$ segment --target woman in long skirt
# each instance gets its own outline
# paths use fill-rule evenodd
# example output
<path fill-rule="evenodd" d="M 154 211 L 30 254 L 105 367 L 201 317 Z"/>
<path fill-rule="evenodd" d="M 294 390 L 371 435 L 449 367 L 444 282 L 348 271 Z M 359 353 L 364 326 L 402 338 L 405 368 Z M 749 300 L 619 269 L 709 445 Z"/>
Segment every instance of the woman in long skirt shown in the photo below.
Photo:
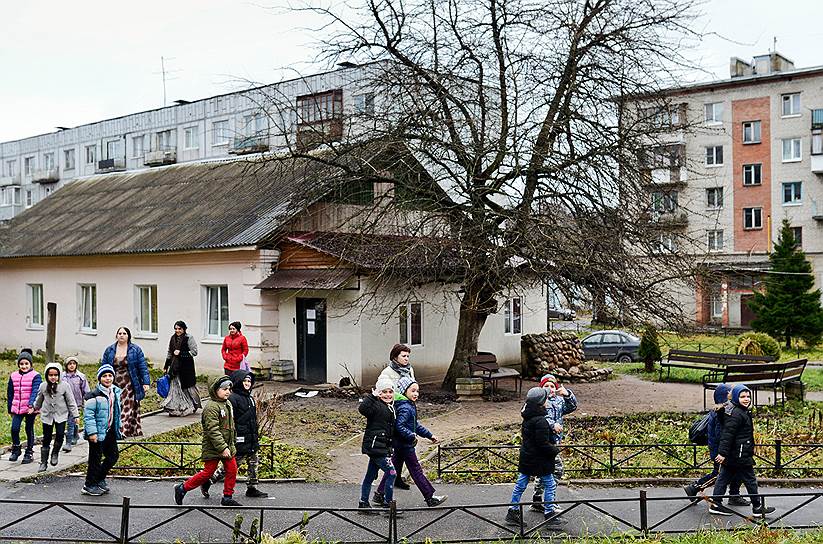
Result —
<path fill-rule="evenodd" d="M 165 370 L 170 379 L 169 393 L 161 405 L 170 416 L 183 416 L 191 414 L 202 408 L 199 393 L 196 386 L 196 374 L 194 362 L 198 347 L 194 338 L 187 333 L 187 327 L 184 321 L 177 321 L 174 326 L 175 333 L 170 338 L 165 366 Z"/>
<path fill-rule="evenodd" d="M 121 433 L 123 437 L 129 437 L 142 436 L 142 431 L 139 410 L 139 404 L 149 389 L 150 379 L 148 368 L 142 349 L 137 345 L 131 342 L 131 331 L 126 327 L 119 327 L 116 334 L 116 342 L 105 349 L 100 365 L 109 364 L 115 369 L 115 384 L 122 389 L 121 398 Z"/>

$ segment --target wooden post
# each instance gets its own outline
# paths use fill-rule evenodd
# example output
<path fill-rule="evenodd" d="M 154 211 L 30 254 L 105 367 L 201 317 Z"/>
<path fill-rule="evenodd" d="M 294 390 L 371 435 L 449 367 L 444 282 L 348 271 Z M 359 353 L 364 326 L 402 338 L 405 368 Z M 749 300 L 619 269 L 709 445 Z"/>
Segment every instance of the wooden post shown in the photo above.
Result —
<path fill-rule="evenodd" d="M 55 361 L 56 322 L 57 318 L 57 304 L 53 302 L 47 302 L 47 326 L 46 349 L 46 363 L 56 362 Z"/>

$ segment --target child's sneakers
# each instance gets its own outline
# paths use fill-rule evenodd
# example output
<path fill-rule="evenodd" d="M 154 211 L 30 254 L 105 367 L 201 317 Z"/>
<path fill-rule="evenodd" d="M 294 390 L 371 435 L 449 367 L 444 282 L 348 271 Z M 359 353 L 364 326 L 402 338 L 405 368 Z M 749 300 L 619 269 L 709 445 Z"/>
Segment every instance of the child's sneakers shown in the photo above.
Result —
<path fill-rule="evenodd" d="M 710 514 L 717 515 L 730 516 L 734 514 L 734 511 L 733 511 L 722 504 L 718 504 L 712 503 L 708 510 Z"/>
<path fill-rule="evenodd" d="M 108 494 L 110 491 L 108 484 L 105 479 L 103 479 L 96 485 L 105 493 L 103 494 Z"/>
<path fill-rule="evenodd" d="M 247 488 L 245 495 L 246 497 L 255 498 L 267 498 L 270 494 L 260 491 L 256 486 L 252 486 Z"/>
<path fill-rule="evenodd" d="M 372 500 L 375 504 L 380 505 L 384 504 L 385 502 L 385 494 L 378 491 L 375 491 L 372 496 Z"/>
<path fill-rule="evenodd" d="M 177 505 L 183 505 L 183 500 L 187 492 L 184 488 L 184 483 L 180 483 L 174 487 L 174 500 Z"/>
<path fill-rule="evenodd" d="M 371 505 L 368 501 L 359 501 L 358 506 L 358 513 L 360 514 L 371 515 L 376 514 L 379 512 L 373 509 Z"/>
<path fill-rule="evenodd" d="M 100 487 L 96 485 L 90 486 L 84 485 L 81 491 L 83 495 L 97 496 L 101 496 L 105 493 Z"/>
<path fill-rule="evenodd" d="M 62 451 L 66 453 L 68 453 L 72 451 L 72 449 L 73 445 L 71 440 L 66 440 L 66 441 L 62 447 Z"/>
<path fill-rule="evenodd" d="M 566 520 L 559 515 L 556 511 L 544 513 L 544 518 L 546 521 L 544 526 L 551 529 L 555 528 L 559 528 L 566 524 Z"/>
<path fill-rule="evenodd" d="M 13 445 L 11 449 L 11 453 L 8 460 L 11 462 L 15 462 L 19 459 L 22 450 L 20 445 Z"/>
<path fill-rule="evenodd" d="M 688 484 L 683 488 L 688 497 L 691 499 L 692 504 L 697 503 L 699 500 L 697 496 L 699 489 L 693 484 Z"/>
<path fill-rule="evenodd" d="M 209 490 L 212 484 L 211 480 L 207 479 L 200 487 L 201 495 L 202 493 L 203 497 L 208 499 L 210 497 Z"/>
<path fill-rule="evenodd" d="M 447 496 L 443 495 L 444 496 L 438 496 L 434 495 L 429 498 L 425 500 L 427 507 L 434 507 L 438 506 L 443 503 L 447 500 Z"/>
<path fill-rule="evenodd" d="M 761 506 L 753 508 L 753 515 L 757 517 L 765 517 L 766 515 L 775 511 L 775 507 L 769 507 L 762 505 Z"/>
<path fill-rule="evenodd" d="M 224 495 L 221 500 L 221 506 L 242 506 L 239 502 L 234 499 L 231 495 Z"/>
<path fill-rule="evenodd" d="M 728 499 L 728 506 L 750 506 L 752 501 L 740 496 L 736 495 L 732 496 Z"/>
<path fill-rule="evenodd" d="M 522 519 L 521 512 L 517 509 L 508 509 L 505 519 L 505 523 L 509 525 L 522 526 Z"/>

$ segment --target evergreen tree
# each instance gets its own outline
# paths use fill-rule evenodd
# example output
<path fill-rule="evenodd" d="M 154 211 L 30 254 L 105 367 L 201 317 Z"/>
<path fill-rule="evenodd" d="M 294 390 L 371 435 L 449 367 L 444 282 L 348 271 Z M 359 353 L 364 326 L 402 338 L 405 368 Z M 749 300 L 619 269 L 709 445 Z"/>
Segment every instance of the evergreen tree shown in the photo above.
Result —
<path fill-rule="evenodd" d="M 786 347 L 790 349 L 792 338 L 801 338 L 809 345 L 818 344 L 823 330 L 823 311 L 820 301 L 821 294 L 819 289 L 814 289 L 814 278 L 811 264 L 796 243 L 788 220 L 784 220 L 779 237 L 769 258 L 771 265 L 771 273 L 767 275 L 764 291 L 755 293 L 749 305 L 757 317 L 752 323 L 754 330 L 767 333 L 774 337 L 785 341 Z"/>
<path fill-rule="evenodd" d="M 655 368 L 654 363 L 662 359 L 662 353 L 659 346 L 657 330 L 652 324 L 647 324 L 641 339 L 638 354 L 639 358 L 644 362 L 644 370 L 647 372 L 654 372 Z"/>

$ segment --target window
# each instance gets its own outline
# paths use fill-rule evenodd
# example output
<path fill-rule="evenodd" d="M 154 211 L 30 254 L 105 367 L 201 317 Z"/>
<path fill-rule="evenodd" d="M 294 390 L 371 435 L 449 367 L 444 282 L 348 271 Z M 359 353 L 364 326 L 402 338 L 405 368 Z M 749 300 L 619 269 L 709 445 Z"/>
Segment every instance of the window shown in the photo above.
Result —
<path fill-rule="evenodd" d="M 157 285 L 135 285 L 137 309 L 136 315 L 137 329 L 138 333 L 154 335 L 158 333 L 157 302 Z"/>
<path fill-rule="evenodd" d="M 165 130 L 157 133 L 157 150 L 162 151 L 168 150 L 172 150 L 176 148 L 173 138 L 172 130 Z"/>
<path fill-rule="evenodd" d="M 42 328 L 44 325 L 43 284 L 27 284 L 27 328 Z"/>
<path fill-rule="evenodd" d="M 723 230 L 707 230 L 707 249 L 710 251 L 719 251 L 723 250 L 724 244 Z"/>
<path fill-rule="evenodd" d="M 145 136 L 143 135 L 132 137 L 131 156 L 133 158 L 140 158 L 144 156 L 145 142 Z"/>
<path fill-rule="evenodd" d="M 214 286 L 205 286 L 205 318 L 206 328 L 205 333 L 207 336 L 220 337 L 225 337 L 228 333 L 229 316 L 228 295 L 228 286 L 224 285 L 216 285 Z"/>
<path fill-rule="evenodd" d="M 718 166 L 723 164 L 723 146 L 710 146 L 706 148 L 706 166 Z"/>
<path fill-rule="evenodd" d="M 230 140 L 229 128 L 229 124 L 227 120 L 217 121 L 212 124 L 213 144 L 215 146 L 228 144 Z"/>
<path fill-rule="evenodd" d="M 758 208 L 743 208 L 744 222 L 744 229 L 762 229 L 762 208 L 756 207 Z"/>
<path fill-rule="evenodd" d="M 94 164 L 96 161 L 96 145 L 85 146 L 85 164 Z"/>
<path fill-rule="evenodd" d="M 800 104 L 800 93 L 792 93 L 790 94 L 785 94 L 781 96 L 782 106 L 782 117 L 801 115 Z"/>
<path fill-rule="evenodd" d="M 786 182 L 782 184 L 783 192 L 783 205 L 800 204 L 802 200 L 801 182 Z"/>
<path fill-rule="evenodd" d="M 11 205 L 11 192 L 10 188 L 6 189 L 0 189 L 0 201 L 0 205 L 7 206 Z"/>
<path fill-rule="evenodd" d="M 25 197 L 25 206 L 26 208 L 30 208 L 33 204 L 33 191 L 31 190 L 26 190 Z"/>
<path fill-rule="evenodd" d="M 124 155 L 123 150 L 123 142 L 119 139 L 117 140 L 113 140 L 106 143 L 106 149 L 107 153 L 106 158 L 109 159 L 121 158 Z"/>
<path fill-rule="evenodd" d="M 802 227 L 790 227 L 795 244 L 795 247 L 800 248 L 802 247 Z"/>
<path fill-rule="evenodd" d="M 705 118 L 705 122 L 708 124 L 718 124 L 722 123 L 723 109 L 723 102 L 717 102 L 715 103 L 704 104 Z"/>
<path fill-rule="evenodd" d="M 713 293 L 711 297 L 711 318 L 719 319 L 723 317 L 724 303 L 722 295 L 719 293 Z"/>
<path fill-rule="evenodd" d="M 812 132 L 811 155 L 818 155 L 823 154 L 823 133 L 819 129 Z"/>
<path fill-rule="evenodd" d="M 356 113 L 361 114 L 374 115 L 374 93 L 367 93 L 354 96 L 354 109 Z"/>
<path fill-rule="evenodd" d="M 24 160 L 24 174 L 28 176 L 32 175 L 35 168 L 35 157 L 26 157 Z"/>
<path fill-rule="evenodd" d="M 415 345 L 422 345 L 422 302 L 410 302 L 399 306 L 399 323 L 400 343 L 412 346 Z"/>
<path fill-rule="evenodd" d="M 675 252 L 677 248 L 676 240 L 675 236 L 671 233 L 663 233 L 658 236 L 657 242 L 657 251 L 661 253 L 670 252 Z"/>
<path fill-rule="evenodd" d="M 620 344 L 624 343 L 624 339 L 622 335 L 614 333 L 604 333 L 602 336 L 602 344 Z"/>
<path fill-rule="evenodd" d="M 504 319 L 505 323 L 504 330 L 506 334 L 522 334 L 522 305 L 520 297 L 514 297 L 509 299 L 505 302 L 504 313 Z"/>
<path fill-rule="evenodd" d="M 75 149 L 67 149 L 63 151 L 64 155 L 64 169 L 69 170 L 73 170 L 75 167 Z"/>
<path fill-rule="evenodd" d="M 21 189 L 18 187 L 10 187 L 6 189 L 11 192 L 11 204 L 18 206 L 21 204 Z"/>
<path fill-rule="evenodd" d="M 13 176 L 15 175 L 16 167 L 16 160 L 8 160 L 10 161 L 6 161 L 6 167 L 7 175 L 9 176 Z"/>
<path fill-rule="evenodd" d="M 45 153 L 43 159 L 44 157 L 44 163 L 43 168 L 46 170 L 51 170 L 55 168 L 55 164 L 54 153 Z"/>
<path fill-rule="evenodd" d="M 743 186 L 761 185 L 762 181 L 762 164 L 745 164 L 743 167 Z"/>
<path fill-rule="evenodd" d="M 197 126 L 192 126 L 184 129 L 184 149 L 195 149 L 199 148 L 199 131 Z"/>
<path fill-rule="evenodd" d="M 250 136 L 264 135 L 268 134 L 268 119 L 264 114 L 260 113 L 261 114 L 249 115 L 244 117 L 245 135 Z"/>
<path fill-rule="evenodd" d="M 782 139 L 782 162 L 794 162 L 802 160 L 801 151 L 801 138 Z"/>
<path fill-rule="evenodd" d="M 337 90 L 305 96 L 297 97 L 298 122 L 302 124 L 329 120 L 342 117 L 343 94 L 341 90 Z"/>
<path fill-rule="evenodd" d="M 678 191 L 668 191 L 666 192 L 656 191 L 651 193 L 653 215 L 658 216 L 665 213 L 672 213 L 677 210 L 678 204 Z"/>
<path fill-rule="evenodd" d="M 81 284 L 79 287 L 79 322 L 81 331 L 92 332 L 96 332 L 97 328 L 97 316 L 96 307 L 97 303 L 96 290 L 96 285 L 92 284 Z"/>
<path fill-rule="evenodd" d="M 723 187 L 718 187 L 716 188 L 712 188 L 706 189 L 707 207 L 713 209 L 718 209 L 723 207 Z"/>
<path fill-rule="evenodd" d="M 761 143 L 761 121 L 751 121 L 743 123 L 743 144 L 757 143 Z"/>

